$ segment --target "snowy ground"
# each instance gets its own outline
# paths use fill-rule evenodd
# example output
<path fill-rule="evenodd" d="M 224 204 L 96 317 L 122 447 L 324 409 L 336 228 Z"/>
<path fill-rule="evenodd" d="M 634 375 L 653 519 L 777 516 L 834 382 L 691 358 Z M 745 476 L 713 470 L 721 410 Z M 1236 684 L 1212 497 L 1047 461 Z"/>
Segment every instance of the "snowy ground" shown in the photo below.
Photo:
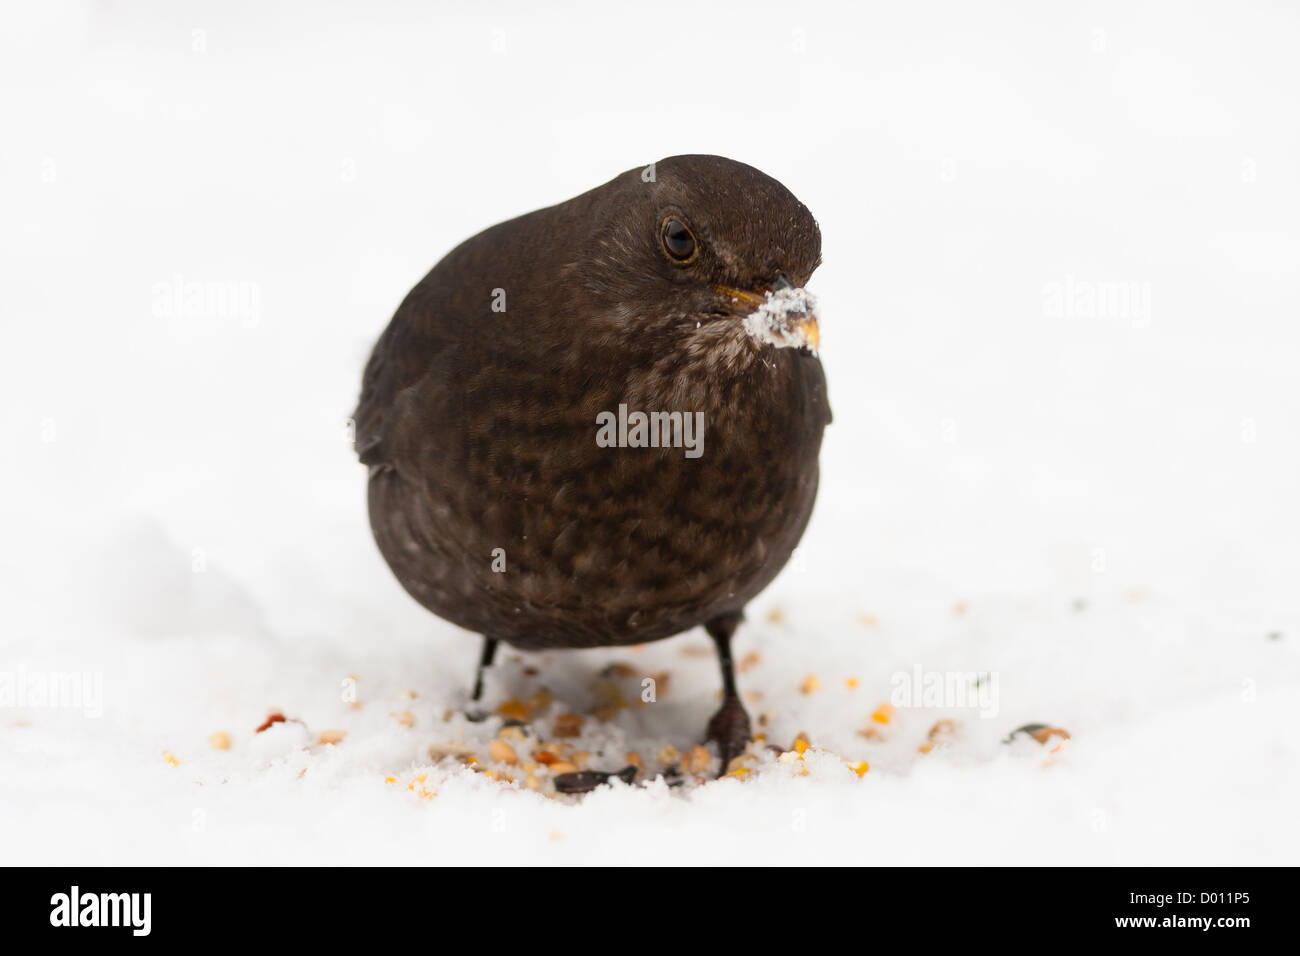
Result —
<path fill-rule="evenodd" d="M 298 7 L 271 17 L 257 4 L 43 5 L 37 19 L 0 28 L 2 397 L 0 479 L 0 843 L 6 863 L 440 862 L 1295 863 L 1300 855 L 1300 750 L 1293 717 L 1300 684 L 1298 306 L 1300 132 L 1293 121 L 1300 22 L 1294 4 L 1091 4 L 1068 14 L 1025 4 L 826 5 L 816 14 L 750 3 L 731 16 L 692 4 L 612 11 L 600 3 L 551 16 L 524 5 Z M 742 686 L 769 745 L 739 776 L 603 790 L 583 798 L 554 798 L 535 751 L 615 770 L 635 750 L 653 780 L 665 746 L 688 752 L 716 704 L 717 670 L 700 632 L 641 649 L 503 657 L 487 688 L 491 706 L 528 707 L 518 763 L 493 765 L 488 750 L 503 721 L 461 717 L 478 642 L 422 612 L 396 585 L 371 543 L 346 428 L 366 351 L 407 288 L 452 244 L 492 222 L 573 195 L 632 166 L 687 150 L 732 155 L 777 176 L 809 205 L 822 223 L 826 263 L 814 278 L 835 421 L 826 438 L 822 497 L 798 559 L 759 600 L 738 642 Z M 942 706 L 901 706 L 899 674 L 955 681 Z M 87 676 L 89 694 L 45 707 L 29 693 L 59 676 Z M 1031 721 L 1068 729 L 1071 739 L 1001 741 Z M 568 711 L 584 716 L 579 737 L 555 738 L 555 719 Z M 656 675 L 657 701 L 640 703 L 641 678 Z M 953 696 L 978 674 L 983 700 Z M 255 734 L 272 709 L 290 719 Z"/>

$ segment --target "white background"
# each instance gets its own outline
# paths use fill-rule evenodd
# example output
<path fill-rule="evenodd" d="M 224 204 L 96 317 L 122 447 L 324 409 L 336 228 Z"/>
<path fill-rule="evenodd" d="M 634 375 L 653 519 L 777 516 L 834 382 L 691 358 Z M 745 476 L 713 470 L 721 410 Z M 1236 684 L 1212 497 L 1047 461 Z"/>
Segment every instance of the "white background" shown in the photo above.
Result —
<path fill-rule="evenodd" d="M 45 3 L 0 28 L 1 481 L 0 672 L 102 674 L 104 712 L 0 706 L 0 839 L 11 862 L 453 861 L 1296 862 L 1299 784 L 1294 708 L 1300 676 L 1297 264 L 1300 260 L 1300 17 L 1295 3 L 896 4 L 417 4 Z M 822 494 L 798 561 L 757 602 L 738 649 L 762 657 L 740 680 L 783 747 L 804 730 L 818 747 L 805 778 L 778 764 L 743 782 L 598 794 L 576 807 L 505 789 L 470 772 L 435 771 L 440 796 L 424 801 L 403 786 L 440 741 L 484 745 L 492 730 L 441 715 L 462 705 L 478 643 L 425 613 L 399 589 L 368 538 L 363 481 L 345 430 L 369 347 L 408 288 L 455 243 L 494 222 L 570 197 L 631 168 L 680 152 L 713 152 L 750 163 L 784 182 L 821 221 L 825 263 L 813 279 L 835 420 L 825 439 Z M 716 676 L 698 633 L 646 649 L 636 667 L 673 670 L 672 692 L 583 739 L 622 750 L 691 746 L 715 704 Z M 997 672 L 998 715 L 904 710 L 875 742 L 859 736 L 898 670 Z M 593 674 L 626 651 L 529 658 L 563 705 L 587 712 Z M 253 289 L 256 309 L 167 309 L 158 302 L 175 283 Z M 1074 737 L 1052 760 L 998 741 L 1029 720 L 1063 725 Z M 1139 312 L 1054 304 L 1065 288 L 1136 290 Z M 939 715 L 961 718 L 964 734 L 947 752 L 916 751 Z M 495 701 L 529 690 L 519 662 L 506 661 L 489 687 Z M 271 706 L 308 723 L 253 735 Z M 340 704 L 339 681 L 357 674 L 363 710 Z M 309 745 L 325 726 L 349 731 L 338 748 Z M 230 752 L 207 747 L 214 730 L 231 733 Z M 871 761 L 860 781 L 840 759 Z M 410 707 L 414 729 L 388 716 Z"/>

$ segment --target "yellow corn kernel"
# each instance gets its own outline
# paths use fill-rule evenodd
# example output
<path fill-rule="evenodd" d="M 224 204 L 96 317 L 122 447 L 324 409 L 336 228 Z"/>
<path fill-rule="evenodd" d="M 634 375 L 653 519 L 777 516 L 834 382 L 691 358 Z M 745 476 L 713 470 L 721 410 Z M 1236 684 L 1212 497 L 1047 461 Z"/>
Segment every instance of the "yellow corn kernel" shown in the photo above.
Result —
<path fill-rule="evenodd" d="M 528 715 L 528 708 L 521 701 L 513 698 L 503 703 L 496 708 L 497 713 L 510 719 L 521 720 L 525 720 Z"/>

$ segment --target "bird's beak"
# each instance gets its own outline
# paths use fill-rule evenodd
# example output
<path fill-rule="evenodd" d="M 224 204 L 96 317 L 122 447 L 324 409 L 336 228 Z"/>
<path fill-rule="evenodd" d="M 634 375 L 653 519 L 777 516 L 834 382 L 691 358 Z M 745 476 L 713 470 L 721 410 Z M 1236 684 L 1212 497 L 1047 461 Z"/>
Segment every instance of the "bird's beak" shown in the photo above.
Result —
<path fill-rule="evenodd" d="M 805 290 L 794 286 L 781 274 L 772 284 L 755 291 L 742 290 L 726 286 L 715 286 L 716 291 L 730 298 L 738 313 L 745 315 L 746 330 L 758 341 L 778 347 L 804 347 L 817 354 L 820 344 L 819 329 L 815 311 L 815 298 Z"/>
<path fill-rule="evenodd" d="M 819 329 L 815 315 L 808 315 L 805 319 L 795 322 L 794 327 L 809 349 L 816 354 L 819 350 Z"/>

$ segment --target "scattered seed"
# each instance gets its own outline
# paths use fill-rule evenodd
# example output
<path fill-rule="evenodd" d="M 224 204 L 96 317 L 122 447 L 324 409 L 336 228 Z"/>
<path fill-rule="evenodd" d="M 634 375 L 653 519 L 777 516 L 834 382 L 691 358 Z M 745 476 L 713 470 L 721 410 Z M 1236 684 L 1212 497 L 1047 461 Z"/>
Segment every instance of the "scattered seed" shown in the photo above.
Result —
<path fill-rule="evenodd" d="M 272 711 L 261 725 L 256 728 L 256 733 L 260 733 L 270 728 L 273 724 L 286 721 L 285 715 L 277 711 Z"/>
<path fill-rule="evenodd" d="M 346 736 L 346 731 L 335 729 L 328 729 L 321 732 L 319 736 L 319 742 L 322 744 L 339 744 Z"/>
<path fill-rule="evenodd" d="M 510 741 L 514 743 L 523 743 L 526 739 L 526 734 L 520 725 L 509 724 L 503 726 L 498 736 L 503 740 Z"/>
<path fill-rule="evenodd" d="M 460 759 L 473 754 L 473 749 L 461 744 L 449 743 L 430 745 L 427 750 L 428 755 L 435 764 L 445 758 L 452 757 Z"/>
<path fill-rule="evenodd" d="M 871 718 L 874 722 L 881 724 L 886 724 L 890 723 L 895 713 L 895 709 L 891 703 L 883 703 L 872 713 Z"/>
<path fill-rule="evenodd" d="M 683 772 L 697 774 L 697 775 L 707 773 L 712 759 L 707 749 L 701 745 L 696 745 L 681 758 L 680 765 Z"/>
<path fill-rule="evenodd" d="M 741 770 L 747 770 L 746 764 L 756 759 L 752 754 L 745 753 L 735 757 L 728 763 L 727 770 L 728 773 L 735 773 Z"/>
<path fill-rule="evenodd" d="M 671 745 L 665 745 L 659 752 L 657 756 L 660 764 L 664 766 L 676 766 L 681 757 L 680 753 Z"/>
<path fill-rule="evenodd" d="M 576 737 L 581 734 L 583 723 L 583 716 L 573 713 L 563 713 L 556 718 L 553 729 L 553 735 L 558 738 L 567 738 Z"/>
<path fill-rule="evenodd" d="M 815 674 L 810 674 L 805 677 L 800 686 L 801 693 L 808 695 L 820 689 L 820 681 Z"/>
<path fill-rule="evenodd" d="M 629 785 L 635 781 L 637 769 L 630 765 L 615 773 L 590 770 L 567 772 L 556 777 L 554 782 L 557 792 L 569 794 L 588 792 L 616 777 Z"/>
<path fill-rule="evenodd" d="M 401 725 L 405 727 L 411 728 L 415 726 L 416 720 L 415 716 L 409 711 L 389 714 Z"/>
<path fill-rule="evenodd" d="M 957 728 L 957 723 L 951 719 L 941 719 L 932 726 L 927 735 L 928 739 L 934 741 L 944 737 L 950 737 L 956 734 Z"/>
<path fill-rule="evenodd" d="M 210 735 L 208 739 L 209 746 L 214 749 L 221 750 L 229 750 L 231 747 L 231 738 L 225 731 L 217 731 Z"/>
<path fill-rule="evenodd" d="M 553 774 L 560 774 L 573 773 L 579 770 L 576 764 L 568 761 L 555 761 L 548 766 Z"/>
<path fill-rule="evenodd" d="M 1051 738 L 1058 737 L 1067 740 L 1071 738 L 1070 733 L 1062 728 L 1043 724 L 1032 723 L 1024 725 L 1016 729 L 1003 741 L 1008 744 L 1019 734 L 1023 733 L 1028 735 L 1041 745 L 1047 745 Z"/>
<path fill-rule="evenodd" d="M 489 745 L 489 754 L 493 760 L 501 763 L 512 764 L 517 763 L 518 758 L 514 749 L 504 740 L 498 738 L 491 741 Z"/>
<path fill-rule="evenodd" d="M 513 698 L 502 703 L 496 708 L 496 712 L 501 715 L 510 718 L 522 720 L 526 719 L 528 715 L 528 709 L 522 702 Z"/>

